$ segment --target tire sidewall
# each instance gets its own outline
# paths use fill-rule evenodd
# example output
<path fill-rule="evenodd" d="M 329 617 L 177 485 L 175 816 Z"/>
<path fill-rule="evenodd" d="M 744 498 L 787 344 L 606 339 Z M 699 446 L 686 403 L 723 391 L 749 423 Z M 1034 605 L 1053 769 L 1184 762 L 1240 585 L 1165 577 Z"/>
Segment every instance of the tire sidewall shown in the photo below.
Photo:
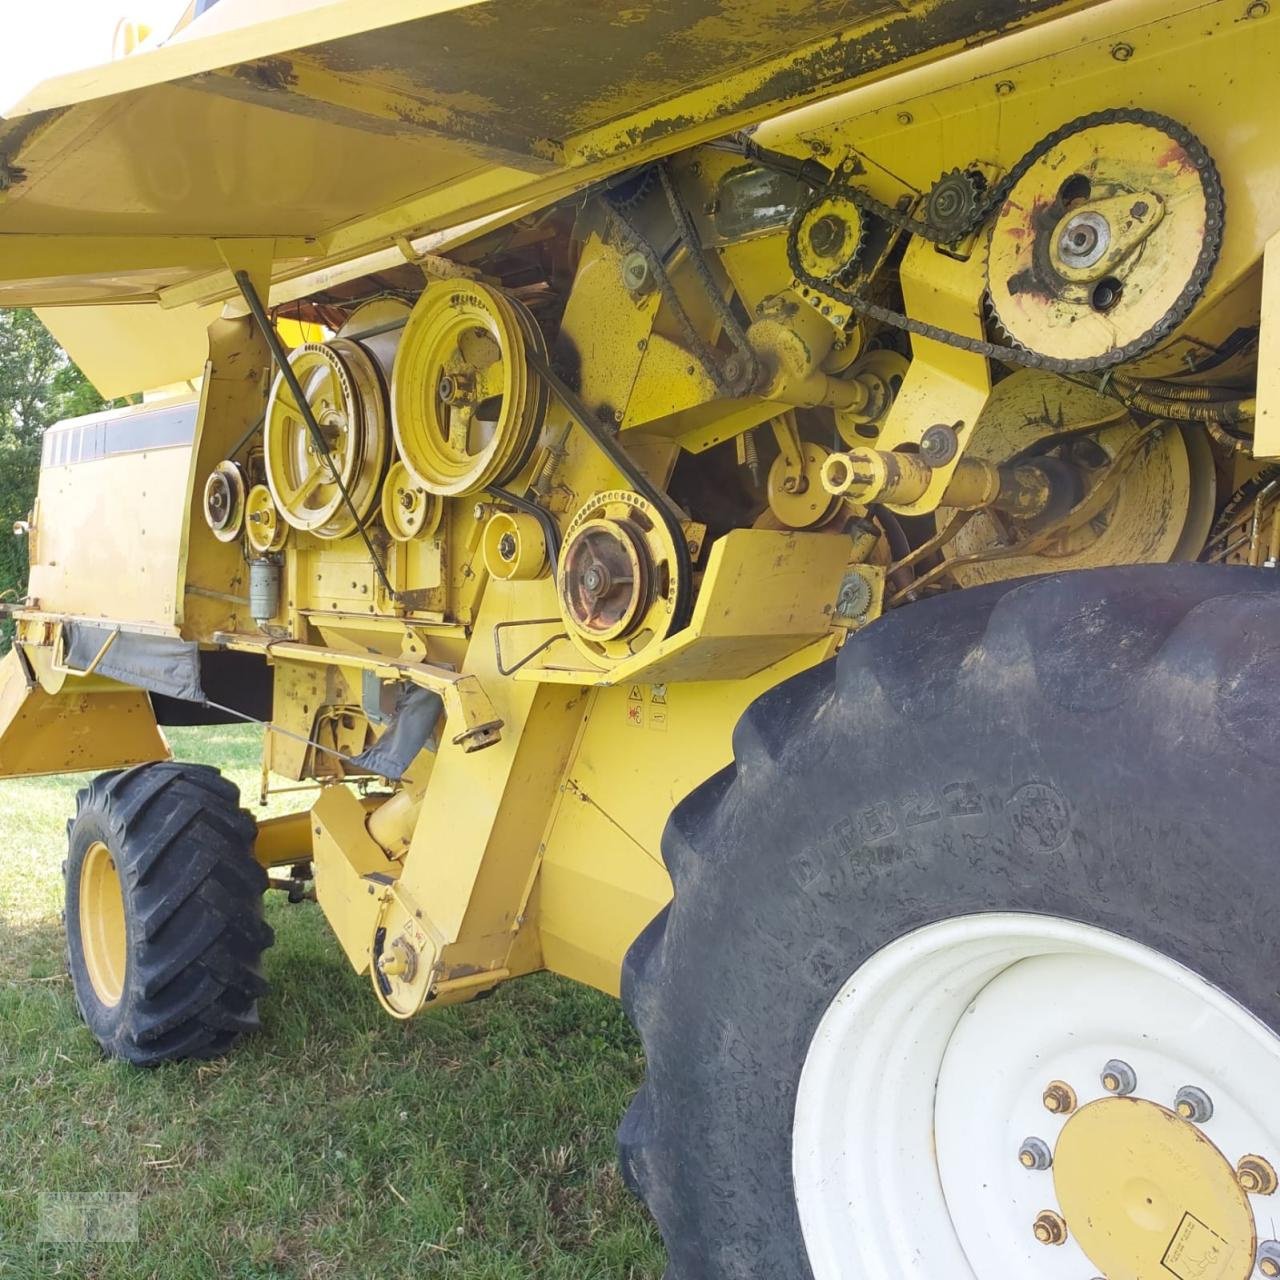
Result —
<path fill-rule="evenodd" d="M 127 849 L 98 812 L 86 811 L 72 821 L 69 834 L 65 889 L 65 923 L 69 970 L 77 1003 L 86 1023 L 97 1039 L 105 1045 L 113 1042 L 128 1023 L 134 967 L 134 943 L 138 927 L 134 918 L 126 866 Z M 99 998 L 91 980 L 84 950 L 81 926 L 81 881 L 84 862 L 90 848 L 96 841 L 106 845 L 116 866 L 122 890 L 126 936 L 126 965 L 120 1000 L 113 1006 L 105 1005 Z"/>
<path fill-rule="evenodd" d="M 1280 997 L 1274 977 L 1280 954 L 1268 921 L 1280 918 L 1280 884 L 1272 869 L 1280 814 L 1273 762 L 1280 757 L 1280 732 L 1256 710 L 1278 695 L 1274 647 L 1244 604 L 1239 631 L 1254 635 L 1253 653 L 1216 652 L 1193 619 L 1171 643 L 1153 634 L 1149 655 L 1103 679 L 1028 660 L 1021 644 L 987 640 L 975 668 L 954 676 L 965 650 L 948 653 L 946 680 L 906 663 L 896 682 L 890 656 L 833 674 L 809 673 L 769 694 L 749 714 L 735 766 L 677 814 L 693 849 L 675 859 L 676 896 L 661 930 L 662 1013 L 652 1015 L 681 1053 L 651 1054 L 646 1123 L 662 1135 L 661 1168 L 679 1167 L 679 1186 L 663 1196 L 666 1216 L 697 1223 L 700 1236 L 667 1232 L 674 1274 L 811 1280 L 792 1182 L 792 1136 L 798 1083 L 816 1030 L 832 999 L 873 955 L 916 929 L 965 915 L 992 912 L 1042 915 L 1093 926 L 1150 947 L 1227 993 L 1273 1029 L 1280 1028 Z M 1264 619 L 1276 634 L 1269 596 Z M 900 644 L 885 627 L 885 650 Z"/>

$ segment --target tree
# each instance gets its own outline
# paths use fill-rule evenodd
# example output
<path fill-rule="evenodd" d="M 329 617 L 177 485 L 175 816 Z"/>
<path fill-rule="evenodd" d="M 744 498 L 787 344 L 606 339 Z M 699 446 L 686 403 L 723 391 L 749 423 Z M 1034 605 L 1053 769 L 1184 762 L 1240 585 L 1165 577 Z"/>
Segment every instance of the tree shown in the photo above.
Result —
<path fill-rule="evenodd" d="M 101 409 L 105 402 L 30 310 L 0 310 L 0 592 L 6 600 L 25 595 L 28 565 L 26 544 L 10 532 L 14 523 L 27 517 L 35 499 L 43 432 L 52 422 Z M 0 638 L 0 648 L 7 648 L 11 628 L 7 620 Z"/>

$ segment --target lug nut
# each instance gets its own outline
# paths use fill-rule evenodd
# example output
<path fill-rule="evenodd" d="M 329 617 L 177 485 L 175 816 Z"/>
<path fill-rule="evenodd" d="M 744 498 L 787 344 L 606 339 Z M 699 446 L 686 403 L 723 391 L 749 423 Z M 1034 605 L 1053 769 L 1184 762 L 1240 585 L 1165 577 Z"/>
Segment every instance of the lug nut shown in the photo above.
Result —
<path fill-rule="evenodd" d="M 1112 1059 L 1105 1064 L 1100 1077 L 1102 1085 L 1109 1093 L 1119 1096 L 1129 1096 L 1135 1091 L 1137 1083 L 1135 1070 L 1127 1063 L 1118 1059 Z"/>
<path fill-rule="evenodd" d="M 1175 1097 L 1175 1110 L 1180 1117 L 1197 1124 L 1202 1124 L 1212 1118 L 1214 1108 L 1210 1096 L 1202 1089 L 1196 1086 L 1185 1086 L 1179 1089 Z"/>
<path fill-rule="evenodd" d="M 1270 1239 L 1261 1242 L 1258 1246 L 1256 1257 L 1257 1261 L 1257 1269 L 1260 1274 L 1272 1280 L 1280 1275 L 1280 1240 Z"/>
<path fill-rule="evenodd" d="M 1023 1142 L 1018 1155 L 1019 1163 L 1026 1169 L 1030 1171 L 1046 1171 L 1052 1166 L 1052 1153 L 1047 1143 L 1038 1137 L 1029 1137 Z"/>
<path fill-rule="evenodd" d="M 1042 1096 L 1043 1104 L 1047 1110 L 1054 1114 L 1063 1115 L 1069 1114 L 1075 1110 L 1077 1105 L 1077 1098 L 1075 1092 L 1070 1085 L 1062 1081 L 1053 1081 L 1047 1087 Z"/>
<path fill-rule="evenodd" d="M 1067 1237 L 1067 1229 L 1065 1221 L 1060 1215 L 1052 1211 L 1042 1211 L 1036 1218 L 1033 1225 L 1033 1234 L 1038 1242 L 1045 1245 L 1062 1245 Z"/>
<path fill-rule="evenodd" d="M 1252 1154 L 1247 1154 L 1239 1160 L 1236 1169 L 1237 1179 L 1240 1186 L 1247 1194 L 1270 1195 L 1276 1191 L 1278 1183 L 1276 1170 L 1265 1158 Z"/>

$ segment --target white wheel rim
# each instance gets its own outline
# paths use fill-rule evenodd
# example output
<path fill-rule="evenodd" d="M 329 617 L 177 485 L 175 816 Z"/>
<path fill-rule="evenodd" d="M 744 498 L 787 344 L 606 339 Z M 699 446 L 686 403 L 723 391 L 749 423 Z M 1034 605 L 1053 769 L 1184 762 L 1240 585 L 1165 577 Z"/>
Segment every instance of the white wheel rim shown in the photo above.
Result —
<path fill-rule="evenodd" d="M 949 1280 L 1009 1280 L 1013 1277 L 1090 1280 L 1100 1272 L 1073 1236 L 1056 1248 L 1037 1243 L 1031 1228 L 1037 1213 L 1054 1205 L 1053 1173 L 1024 1169 L 1017 1160 L 1022 1140 L 1037 1135 L 1052 1148 L 1067 1120 L 1047 1113 L 1041 1095 L 1052 1080 L 1069 1080 L 1082 1105 L 1108 1096 L 1100 1080 L 1102 1065 L 1117 1057 L 1135 1068 L 1138 1096 L 1172 1108 L 1178 1088 L 1194 1084 L 1211 1094 L 1215 1112 L 1202 1129 L 1232 1165 L 1245 1153 L 1261 1154 L 1280 1169 L 1280 1039 L 1229 997 L 1176 962 L 1148 948 L 1093 927 L 1048 917 L 993 913 L 960 917 L 918 929 L 877 952 L 842 986 L 817 1025 L 799 1081 L 793 1136 L 793 1173 L 800 1220 L 814 1280 L 898 1280 L 909 1274 L 946 1276 Z M 1259 1241 L 1275 1238 L 1280 1202 L 1249 1196 Z"/>

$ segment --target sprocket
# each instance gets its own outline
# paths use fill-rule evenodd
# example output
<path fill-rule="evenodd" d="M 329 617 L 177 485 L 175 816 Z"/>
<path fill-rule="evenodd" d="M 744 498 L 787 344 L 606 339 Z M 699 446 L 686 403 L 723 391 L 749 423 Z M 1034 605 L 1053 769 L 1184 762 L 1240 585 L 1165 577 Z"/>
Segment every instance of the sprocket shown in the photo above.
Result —
<path fill-rule="evenodd" d="M 1081 355 L 1059 356 L 1025 346 L 1001 344 L 959 334 L 888 308 L 860 290 L 816 277 L 806 270 L 799 252 L 798 232 L 809 203 L 793 218 L 788 243 L 789 262 L 797 281 L 872 320 L 1003 363 L 1066 373 L 1103 371 L 1137 358 L 1159 344 L 1185 320 L 1204 291 L 1222 247 L 1225 199 L 1217 169 L 1205 146 L 1186 127 L 1160 114 L 1134 108 L 1113 108 L 1078 117 L 1051 133 L 1021 158 L 1001 181 L 988 187 L 964 235 L 974 232 L 1003 206 L 1012 190 L 1044 156 L 1072 137 L 1105 125 L 1126 124 L 1145 126 L 1161 132 L 1198 179 L 1203 200 L 1203 222 L 1194 264 L 1183 276 L 1185 283 L 1163 311 L 1145 330 L 1106 349 Z M 954 242 L 955 231 L 944 232 L 926 220 L 887 205 L 856 186 L 840 185 L 826 189 L 846 195 L 864 211 L 895 227 L 937 243 Z M 1003 314 L 1000 323 L 1009 327 Z"/>

